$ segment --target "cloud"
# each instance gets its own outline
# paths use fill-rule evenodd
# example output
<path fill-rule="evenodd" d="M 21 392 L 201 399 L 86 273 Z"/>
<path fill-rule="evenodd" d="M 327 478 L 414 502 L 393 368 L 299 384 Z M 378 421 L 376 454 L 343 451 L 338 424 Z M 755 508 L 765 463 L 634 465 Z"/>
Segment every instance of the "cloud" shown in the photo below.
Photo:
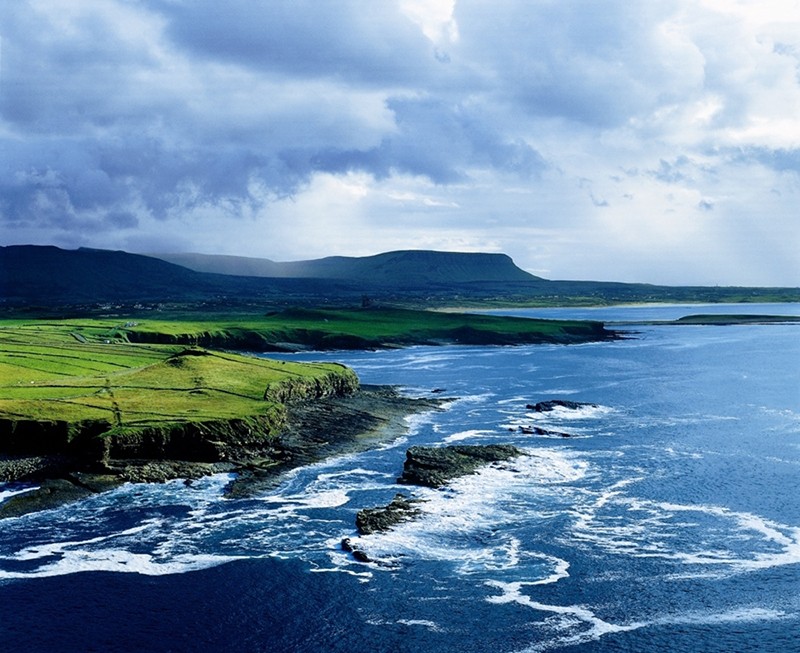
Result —
<path fill-rule="evenodd" d="M 268 3 L 254 3 L 248 0 L 231 0 L 223 4 L 214 0 L 197 0 L 190 2 L 172 2 L 168 0 L 155 0 L 150 3 L 167 21 L 167 33 L 174 42 L 212 61 L 228 61 L 267 72 L 293 78 L 317 79 L 322 77 L 339 79 L 349 84 L 385 87 L 418 83 L 419 77 L 431 75 L 431 65 L 435 60 L 433 46 L 411 19 L 404 14 L 396 3 L 367 3 L 357 0 L 343 0 L 335 3 L 310 0 L 272 0 Z"/>
<path fill-rule="evenodd" d="M 670 0 L 660 3 L 605 3 L 462 0 L 362 2 L 159 0 L 21 0 L 0 4 L 0 215 L 5 241 L 156 249 L 160 240 L 176 248 L 290 259 L 332 254 L 364 254 L 402 247 L 466 248 L 509 252 L 524 267 L 562 278 L 597 277 L 635 281 L 800 284 L 800 271 L 791 245 L 800 245 L 796 208 L 800 203 L 800 8 L 783 0 Z"/>

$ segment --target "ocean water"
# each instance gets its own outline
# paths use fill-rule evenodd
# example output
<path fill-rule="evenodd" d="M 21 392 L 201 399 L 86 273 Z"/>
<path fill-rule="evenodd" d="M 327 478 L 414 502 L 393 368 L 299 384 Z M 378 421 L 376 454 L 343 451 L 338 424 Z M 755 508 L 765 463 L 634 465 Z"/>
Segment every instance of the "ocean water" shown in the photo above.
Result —
<path fill-rule="evenodd" d="M 428 395 L 435 387 L 453 399 L 445 410 L 411 418 L 407 436 L 369 451 L 292 471 L 274 491 L 245 501 L 222 498 L 228 476 L 158 485 L 129 485 L 59 509 L 0 522 L 0 651 L 51 652 L 345 651 L 406 652 L 662 651 L 697 652 L 800 652 L 800 325 L 756 326 L 630 326 L 631 340 L 573 346 L 477 347 L 419 347 L 396 351 L 315 353 L 291 356 L 296 360 L 337 360 L 351 365 L 365 383 L 396 383 L 412 396 Z M 408 445 L 513 443 L 529 454 L 434 490 L 396 485 Z M 386 504 L 398 491 L 423 500 L 421 517 L 385 533 L 359 537 L 353 524 L 358 509 Z M 634 307 L 589 311 L 529 311 L 528 315 L 593 317 L 606 320 L 657 319 L 710 311 L 708 307 Z M 558 397 L 595 405 L 535 414 L 526 405 Z M 361 564 L 340 548 L 342 537 L 352 539 L 378 563 Z M 798 314 L 798 306 L 744 307 L 751 312 Z M 520 427 L 539 426 L 571 437 L 525 435 Z M 0 498 L 21 489 L 0 486 Z M 737 312 L 738 307 L 711 307 L 720 312 Z"/>

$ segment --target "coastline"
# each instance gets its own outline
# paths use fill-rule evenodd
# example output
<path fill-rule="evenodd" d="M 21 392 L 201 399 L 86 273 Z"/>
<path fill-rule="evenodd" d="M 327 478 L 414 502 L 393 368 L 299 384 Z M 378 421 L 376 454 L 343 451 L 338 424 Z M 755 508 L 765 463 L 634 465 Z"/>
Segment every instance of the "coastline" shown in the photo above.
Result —
<path fill-rule="evenodd" d="M 211 474 L 227 472 L 236 474 L 226 492 L 232 498 L 249 496 L 277 485 L 283 472 L 337 455 L 364 450 L 407 433 L 409 416 L 438 409 L 449 400 L 442 398 L 413 398 L 402 396 L 395 387 L 363 385 L 352 394 L 294 401 L 287 404 L 287 419 L 279 433 L 262 446 L 241 446 L 231 451 L 227 461 L 201 462 L 161 458 L 109 460 L 103 469 L 86 469 L 86 461 L 78 458 L 59 456 L 0 456 L 0 481 L 14 488 L 30 484 L 30 490 L 13 494 L 0 503 L 0 520 L 57 507 L 119 486 L 126 482 L 149 483 L 181 478 L 187 481 Z"/>

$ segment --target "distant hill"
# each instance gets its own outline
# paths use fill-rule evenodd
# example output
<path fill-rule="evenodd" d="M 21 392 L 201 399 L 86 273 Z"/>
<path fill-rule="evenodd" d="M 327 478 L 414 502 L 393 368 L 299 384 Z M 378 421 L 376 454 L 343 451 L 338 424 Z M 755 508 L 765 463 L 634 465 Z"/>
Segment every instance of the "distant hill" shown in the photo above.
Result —
<path fill-rule="evenodd" d="M 23 245 L 0 247 L 0 298 L 10 304 L 35 302 L 70 303 L 110 300 L 163 300 L 184 296 L 187 289 L 210 291 L 214 286 L 199 273 L 155 258 L 118 251 L 90 249 L 66 250 L 51 246 Z"/>
<path fill-rule="evenodd" d="M 484 253 L 460 253 L 418 250 L 402 250 L 365 257 L 348 257 L 338 256 L 312 260 L 289 262 L 276 262 L 268 259 L 196 254 L 153 254 L 158 258 L 196 271 L 230 275 L 282 278 L 309 278 L 366 281 L 387 285 L 414 286 L 422 284 L 454 284 L 480 282 L 513 282 L 542 280 L 517 267 L 509 256 L 504 254 Z"/>
<path fill-rule="evenodd" d="M 216 312 L 274 310 L 290 306 L 351 306 L 365 302 L 409 307 L 470 306 L 478 308 L 515 305 L 594 305 L 640 302 L 683 302 L 800 301 L 800 288 L 673 287 L 588 281 L 549 281 L 535 277 L 516 267 L 510 258 L 501 254 L 468 254 L 422 251 L 401 251 L 360 258 L 337 257 L 288 263 L 233 257 L 200 257 L 191 265 L 213 271 L 203 272 L 149 256 L 97 249 L 64 250 L 55 246 L 0 246 L 0 308 L 51 314 L 80 311 L 107 311 L 110 305 L 157 304 Z M 251 276 L 270 272 L 284 276 Z M 190 262 L 175 255 L 174 261 Z"/>

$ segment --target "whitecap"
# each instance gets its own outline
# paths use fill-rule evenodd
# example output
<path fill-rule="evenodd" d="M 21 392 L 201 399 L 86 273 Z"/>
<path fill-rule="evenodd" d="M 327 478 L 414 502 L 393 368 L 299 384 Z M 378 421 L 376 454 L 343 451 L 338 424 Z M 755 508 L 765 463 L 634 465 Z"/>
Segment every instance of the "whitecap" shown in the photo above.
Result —
<path fill-rule="evenodd" d="M 522 591 L 524 587 L 535 584 L 523 581 L 505 582 L 490 580 L 484 584 L 500 591 L 499 595 L 487 597 L 485 601 L 495 604 L 504 604 L 515 603 L 537 611 L 554 614 L 563 619 L 558 624 L 557 629 L 570 631 L 569 635 L 560 637 L 555 641 L 545 642 L 525 650 L 528 651 L 539 651 L 556 646 L 574 645 L 596 640 L 607 634 L 629 631 L 642 627 L 642 622 L 624 625 L 616 624 L 603 620 L 587 607 L 580 605 L 571 605 L 567 606 L 548 604 L 536 601 Z"/>
<path fill-rule="evenodd" d="M 474 439 L 494 435 L 494 432 L 486 430 L 480 430 L 476 429 L 474 430 L 468 430 L 454 433 L 446 437 L 442 440 L 445 443 L 452 443 L 470 439 Z"/>
<path fill-rule="evenodd" d="M 39 487 L 34 485 L 33 486 L 17 487 L 8 485 L 0 487 L 0 504 L 14 496 L 27 493 L 39 489 Z"/>

